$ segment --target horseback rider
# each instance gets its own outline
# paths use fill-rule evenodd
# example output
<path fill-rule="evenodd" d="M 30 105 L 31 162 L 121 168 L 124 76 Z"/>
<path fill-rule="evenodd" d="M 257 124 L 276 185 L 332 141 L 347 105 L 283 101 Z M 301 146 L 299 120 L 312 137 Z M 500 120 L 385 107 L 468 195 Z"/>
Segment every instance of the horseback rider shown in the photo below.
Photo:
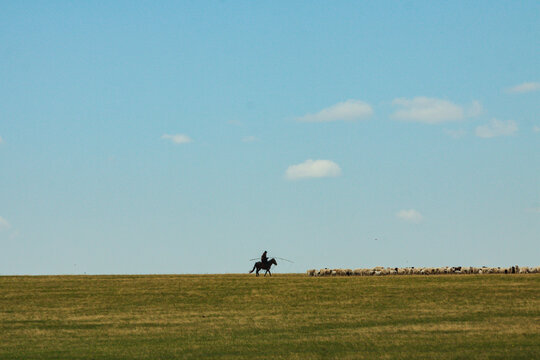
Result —
<path fill-rule="evenodd" d="M 271 276 L 273 275 L 272 274 L 270 270 L 271 266 L 273 265 L 277 266 L 277 262 L 274 258 L 268 259 L 267 255 L 267 251 L 264 251 L 261 257 L 261 261 L 260 262 L 256 262 L 253 267 L 249 273 L 251 273 L 256 270 L 256 275 L 259 276 L 259 272 L 261 269 L 266 271 L 265 272 L 265 277 L 267 273 Z M 256 259 L 251 259 L 254 260 Z"/>
<path fill-rule="evenodd" d="M 267 264 L 268 260 L 267 255 L 267 251 L 264 251 L 261 257 L 261 261 L 263 264 Z"/>

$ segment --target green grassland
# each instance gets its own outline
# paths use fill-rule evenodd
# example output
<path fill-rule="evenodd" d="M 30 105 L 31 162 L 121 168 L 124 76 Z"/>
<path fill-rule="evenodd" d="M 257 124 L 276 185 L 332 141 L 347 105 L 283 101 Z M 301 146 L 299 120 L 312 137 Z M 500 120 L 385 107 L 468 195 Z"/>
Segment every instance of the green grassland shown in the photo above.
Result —
<path fill-rule="evenodd" d="M 355 277 L 311 277 L 290 274 L 256 278 L 252 275 L 223 275 L 79 276 L 0 277 L 0 359 L 171 359 L 175 358 L 272 359 L 540 359 L 540 275 L 474 275 Z"/>

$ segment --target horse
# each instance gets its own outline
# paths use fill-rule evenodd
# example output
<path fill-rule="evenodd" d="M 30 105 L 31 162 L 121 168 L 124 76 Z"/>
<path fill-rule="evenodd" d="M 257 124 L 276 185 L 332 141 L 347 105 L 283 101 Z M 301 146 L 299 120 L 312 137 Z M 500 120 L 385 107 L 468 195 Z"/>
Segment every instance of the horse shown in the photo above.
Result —
<path fill-rule="evenodd" d="M 273 258 L 264 263 L 260 261 L 255 263 L 253 269 L 248 273 L 252 273 L 256 268 L 256 276 L 259 276 L 259 272 L 261 269 L 266 270 L 266 271 L 264 275 L 265 277 L 267 273 L 269 273 L 271 277 L 272 275 L 270 271 L 272 264 L 277 266 L 277 261 Z"/>

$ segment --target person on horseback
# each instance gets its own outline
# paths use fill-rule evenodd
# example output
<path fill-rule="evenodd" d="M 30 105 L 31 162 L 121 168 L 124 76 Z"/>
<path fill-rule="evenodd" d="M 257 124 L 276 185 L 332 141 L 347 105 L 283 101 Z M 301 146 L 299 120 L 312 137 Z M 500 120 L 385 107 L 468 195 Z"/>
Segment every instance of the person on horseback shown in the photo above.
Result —
<path fill-rule="evenodd" d="M 256 270 L 256 275 L 259 276 L 260 269 L 265 270 L 265 277 L 267 273 L 271 276 L 272 276 L 272 274 L 270 270 L 272 265 L 273 265 L 277 266 L 277 262 L 274 258 L 268 259 L 266 256 L 266 250 L 261 258 L 262 261 L 260 261 L 256 262 L 253 267 L 249 273 L 251 273 Z"/>

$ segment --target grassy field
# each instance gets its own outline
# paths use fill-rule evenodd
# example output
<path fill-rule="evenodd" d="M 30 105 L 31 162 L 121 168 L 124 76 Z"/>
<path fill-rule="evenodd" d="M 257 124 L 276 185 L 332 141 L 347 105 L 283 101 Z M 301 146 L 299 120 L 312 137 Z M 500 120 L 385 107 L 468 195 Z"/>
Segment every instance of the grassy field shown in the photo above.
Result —
<path fill-rule="evenodd" d="M 280 275 L 269 278 L 240 275 L 179 276 L 167 275 L 143 276 L 76 276 L 0 277 L 0 359 L 170 359 L 174 358 L 273 359 L 414 359 L 540 359 L 540 275 L 521 275 L 403 276 L 375 277 L 337 277 L 315 278 L 302 275 Z"/>

